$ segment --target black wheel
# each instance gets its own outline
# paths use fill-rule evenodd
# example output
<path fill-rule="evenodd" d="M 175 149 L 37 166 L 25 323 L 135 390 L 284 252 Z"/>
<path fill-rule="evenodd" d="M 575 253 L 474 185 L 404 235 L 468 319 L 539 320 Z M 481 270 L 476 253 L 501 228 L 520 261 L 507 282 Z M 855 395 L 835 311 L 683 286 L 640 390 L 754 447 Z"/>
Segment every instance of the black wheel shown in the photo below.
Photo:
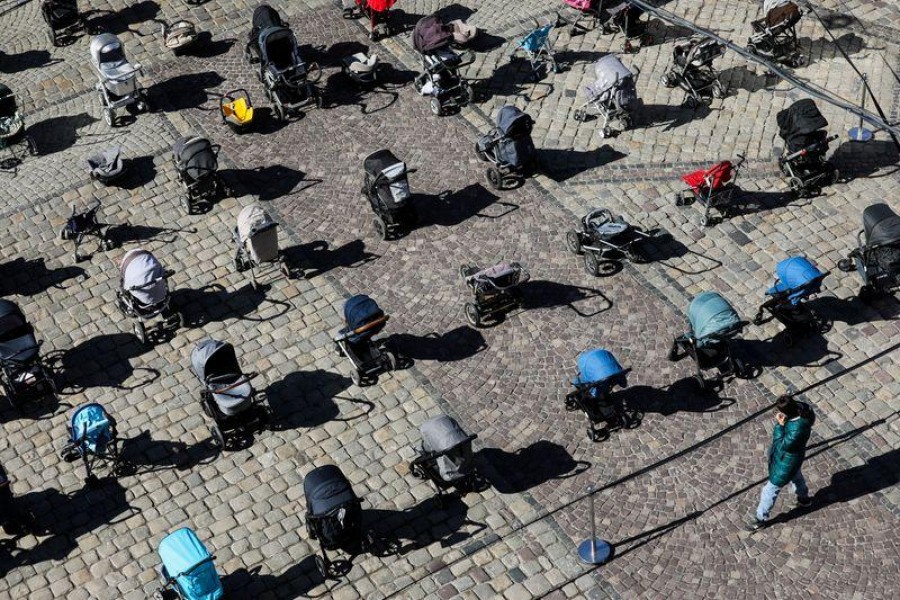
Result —
<path fill-rule="evenodd" d="M 574 115 L 574 119 L 579 122 L 584 122 L 586 119 L 586 112 L 583 110 L 579 109 L 575 111 Z"/>
<path fill-rule="evenodd" d="M 571 397 L 566 397 L 565 402 L 565 407 L 566 411 L 571 412 L 577 410 L 578 406 L 575 398 Z"/>
<path fill-rule="evenodd" d="M 569 231 L 566 235 L 566 244 L 569 251 L 574 254 L 579 255 L 583 253 L 580 235 L 575 231 Z"/>
<path fill-rule="evenodd" d="M 839 182 L 840 178 L 840 173 L 839 169 L 835 168 L 833 168 L 830 179 L 830 185 L 833 185 Z M 34 153 L 36 154 L 36 150 Z"/>
<path fill-rule="evenodd" d="M 143 323 L 138 320 L 134 325 L 133 329 L 136 336 L 141 344 L 146 344 L 147 340 L 145 327 Z"/>
<path fill-rule="evenodd" d="M 187 214 L 192 214 L 192 204 L 191 199 L 189 194 L 182 196 L 181 200 L 182 206 Z"/>
<path fill-rule="evenodd" d="M 59 235 L 59 239 L 65 241 L 69 239 L 69 231 L 68 227 L 64 226 L 60 229 Z"/>
<path fill-rule="evenodd" d="M 613 132 L 612 131 L 611 127 L 607 126 L 606 126 L 602 128 L 601 133 L 601 137 L 604 138 L 609 138 L 611 137 Z"/>
<path fill-rule="evenodd" d="M 376 215 L 373 219 L 373 229 L 377 237 L 382 240 L 388 240 L 388 230 L 384 219 Z"/>
<path fill-rule="evenodd" d="M 38 150 L 35 142 L 30 136 L 26 136 L 25 139 L 28 151 L 32 156 L 36 156 L 38 154 Z"/>
<path fill-rule="evenodd" d="M 789 186 L 791 191 L 798 194 L 803 190 L 804 186 L 803 180 L 797 177 L 791 177 L 789 181 Z"/>
<path fill-rule="evenodd" d="M 479 311 L 476 305 L 472 303 L 466 303 L 464 309 L 465 315 L 467 320 L 473 327 L 477 328 L 481 326 L 481 316 Z"/>
<path fill-rule="evenodd" d="M 701 392 L 706 391 L 707 387 L 707 383 L 704 377 L 703 376 L 698 374 L 694 376 L 694 378 L 698 383 L 699 388 Z"/>
<path fill-rule="evenodd" d="M 633 125 L 633 118 L 627 114 L 621 117 L 622 130 L 627 130 L 631 129 Z"/>
<path fill-rule="evenodd" d="M 596 277 L 600 275 L 601 271 L 600 262 L 597 256 L 594 252 L 590 251 L 586 251 L 584 254 L 584 264 L 586 269 L 588 273 Z"/>
<path fill-rule="evenodd" d="M 490 184 L 493 188 L 498 190 L 502 189 L 503 185 L 503 179 L 502 175 L 498 169 L 494 167 L 492 167 L 487 170 L 487 178 Z"/>
<path fill-rule="evenodd" d="M 699 222 L 702 227 L 708 227 L 712 224 L 712 220 L 710 216 L 705 213 L 700 216 L 700 218 Z"/>
<path fill-rule="evenodd" d="M 764 316 L 762 312 L 760 310 L 754 317 L 752 321 L 752 325 L 758 326 L 762 325 L 764 322 Z"/>
<path fill-rule="evenodd" d="M 226 449 L 225 448 L 225 441 L 224 436 L 221 431 L 217 426 L 213 425 L 210 428 L 211 435 L 214 443 L 222 450 Z"/>
<path fill-rule="evenodd" d="M 328 579 L 328 564 L 324 558 L 317 555 L 315 558 L 315 563 L 318 570 L 320 574 L 324 579 Z"/>
<path fill-rule="evenodd" d="M 397 356 L 394 352 L 390 350 L 385 351 L 388 369 L 392 371 L 396 371 L 399 365 L 399 360 Z"/>
<path fill-rule="evenodd" d="M 108 238 L 104 238 L 101 243 L 101 248 L 105 251 L 112 250 L 115 246 L 115 242 L 112 240 Z"/>
<path fill-rule="evenodd" d="M 283 107 L 278 104 L 274 104 L 273 110 L 275 117 L 278 122 L 284 122 L 288 119 L 285 111 Z"/>
<path fill-rule="evenodd" d="M 475 148 L 475 152 L 477 157 L 482 161 L 488 161 L 488 158 L 486 153 L 480 149 L 480 148 L 477 142 L 476 141 Z"/>
<path fill-rule="evenodd" d="M 721 99 L 726 97 L 726 91 L 722 83 L 717 81 L 717 82 L 713 84 L 712 91 L 713 98 Z"/>
<path fill-rule="evenodd" d="M 362 387 L 362 376 L 359 371 L 354 369 L 351 373 L 351 379 L 354 385 L 358 387 Z"/>
<path fill-rule="evenodd" d="M 854 265 L 852 259 L 846 258 L 839 260 L 837 264 L 839 270 L 843 272 L 852 272 L 854 269 Z"/>

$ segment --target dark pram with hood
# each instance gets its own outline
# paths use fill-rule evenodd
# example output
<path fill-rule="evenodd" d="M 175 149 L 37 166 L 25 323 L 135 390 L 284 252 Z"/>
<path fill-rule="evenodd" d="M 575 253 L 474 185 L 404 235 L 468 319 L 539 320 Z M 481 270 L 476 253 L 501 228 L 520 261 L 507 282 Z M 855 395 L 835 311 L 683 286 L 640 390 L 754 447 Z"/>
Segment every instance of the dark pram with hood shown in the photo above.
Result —
<path fill-rule="evenodd" d="M 833 184 L 839 179 L 839 172 L 825 157 L 831 141 L 838 139 L 836 135 L 829 137 L 826 130 L 828 123 L 812 99 L 803 99 L 796 102 L 789 107 L 777 113 L 777 123 L 781 139 L 785 141 L 786 146 L 779 160 L 779 166 L 784 174 L 788 178 L 791 191 L 799 196 L 808 197 L 819 195 L 823 186 Z"/>
<path fill-rule="evenodd" d="M 410 197 L 408 174 L 415 172 L 389 150 L 383 149 L 371 154 L 364 159 L 364 179 L 363 192 L 368 200 L 375 215 L 373 219 L 373 227 L 379 238 L 386 240 L 405 228 L 411 228 L 417 220 L 417 215 Z"/>
<path fill-rule="evenodd" d="M 765 322 L 764 312 L 767 312 L 785 326 L 784 338 L 787 345 L 792 345 L 796 335 L 822 332 L 826 323 L 808 307 L 806 301 L 820 292 L 823 280 L 830 273 L 821 271 L 813 263 L 803 256 L 794 256 L 781 261 L 776 266 L 777 281 L 765 294 L 770 297 L 762 304 L 753 320 L 754 325 L 760 325 Z"/>
<path fill-rule="evenodd" d="M 446 415 L 441 415 L 424 422 L 419 428 L 423 444 L 416 450 L 417 455 L 410 465 L 410 472 L 415 477 L 431 481 L 437 490 L 439 502 L 444 491 L 454 488 L 464 492 L 474 488 L 476 476 L 472 451 L 472 442 L 478 435 L 468 435 L 454 419 Z"/>
<path fill-rule="evenodd" d="M 25 154 L 37 155 L 37 148 L 32 138 L 27 134 L 24 118 L 19 110 L 16 98 L 11 89 L 0 82 L 0 150 L 8 149 L 10 157 L 0 160 L 0 169 L 9 170 L 15 170 L 22 161 Z"/>
<path fill-rule="evenodd" d="M 471 61 L 465 62 L 461 56 L 449 47 L 454 40 L 452 27 L 446 24 L 436 15 L 431 15 L 418 20 L 412 35 L 413 47 L 421 56 L 423 73 L 416 77 L 413 84 L 419 94 L 431 97 L 430 107 L 433 114 L 439 116 L 445 113 L 448 108 L 465 106 L 473 100 L 473 90 L 460 74 L 460 69 Z"/>
<path fill-rule="evenodd" d="M 395 353 L 389 349 L 383 340 L 375 341 L 374 337 L 383 330 L 389 318 L 371 297 L 364 295 L 355 295 L 346 301 L 343 309 L 345 325 L 334 338 L 335 345 L 339 355 L 347 357 L 352 365 L 351 377 L 356 386 L 371 382 L 379 373 L 394 370 L 398 367 L 398 359 Z"/>
<path fill-rule="evenodd" d="M 632 426 L 636 421 L 634 416 L 630 415 L 621 398 L 614 398 L 611 393 L 616 386 L 623 388 L 627 387 L 627 374 L 629 370 L 622 367 L 613 354 L 602 348 L 584 351 L 578 358 L 578 375 L 571 381 L 575 389 L 565 397 L 565 407 L 567 411 L 581 410 L 589 419 L 588 436 L 592 441 L 601 441 L 609 437 L 611 431 Z"/>
<path fill-rule="evenodd" d="M 748 41 L 747 48 L 750 52 L 793 67 L 801 67 L 805 62 L 805 57 L 800 51 L 799 44 L 796 32 L 796 27 L 802 16 L 802 11 L 795 3 L 788 0 L 764 0 L 763 4 L 764 18 L 751 22 L 753 33 Z"/>
<path fill-rule="evenodd" d="M 82 459 L 86 474 L 85 482 L 89 484 L 96 484 L 98 480 L 92 471 L 100 464 L 107 466 L 111 475 L 116 475 L 120 456 L 120 450 L 115 419 L 99 403 L 89 403 L 78 408 L 72 415 L 69 426 L 69 440 L 59 455 L 67 462 L 73 462 Z"/>
<path fill-rule="evenodd" d="M 480 137 L 476 143 L 476 154 L 482 160 L 490 162 L 494 165 L 487 170 L 487 179 L 494 189 L 502 189 L 507 177 L 524 178 L 534 169 L 536 161 L 536 151 L 531 136 L 534 120 L 515 106 L 508 105 L 501 108 L 495 120 L 496 126 L 490 133 Z"/>
<path fill-rule="evenodd" d="M 863 284 L 859 292 L 860 298 L 867 299 L 877 294 L 892 293 L 900 288 L 900 217 L 887 204 L 879 203 L 868 206 L 863 212 L 863 228 L 857 235 L 857 247 L 851 251 L 848 257 L 839 261 L 838 266 L 841 271 L 848 272 L 856 269 L 862 280 Z"/>
<path fill-rule="evenodd" d="M 37 341 L 33 328 L 17 305 L 8 300 L 0 299 L 0 376 L 0 381 L 5 395 L 12 408 L 16 409 L 20 400 L 34 400 L 47 395 L 52 395 L 57 392 L 51 373 L 44 363 L 40 355 L 41 342 Z"/>
<path fill-rule="evenodd" d="M 687 40 L 676 44 L 673 50 L 673 67 L 663 75 L 662 82 L 667 87 L 680 87 L 685 93 L 684 105 L 692 109 L 703 103 L 709 103 L 712 98 L 725 98 L 726 90 L 719 78 L 719 73 L 713 66 L 714 60 L 724 54 L 725 47 L 716 40 L 702 36 L 693 36 Z"/>
<path fill-rule="evenodd" d="M 642 47 L 650 45 L 654 42 L 654 37 L 647 32 L 648 21 L 641 19 L 645 11 L 640 7 L 626 0 L 607 9 L 609 16 L 609 24 L 614 28 L 619 30 L 625 38 L 623 45 L 623 51 L 627 53 L 637 52 Z"/>
<path fill-rule="evenodd" d="M 220 147 L 212 143 L 204 137 L 191 135 L 178 139 L 173 146 L 173 160 L 180 179 L 185 188 L 186 195 L 182 197 L 182 205 L 188 214 L 193 214 L 196 205 L 210 205 L 218 198 L 231 195 L 232 191 L 224 184 L 218 174 L 218 165 L 217 158 Z"/>
<path fill-rule="evenodd" d="M 85 23 L 83 15 L 78 10 L 78 0 L 41 0 L 41 14 L 48 27 L 47 37 L 53 47 L 61 45 L 77 32 L 85 30 Z"/>

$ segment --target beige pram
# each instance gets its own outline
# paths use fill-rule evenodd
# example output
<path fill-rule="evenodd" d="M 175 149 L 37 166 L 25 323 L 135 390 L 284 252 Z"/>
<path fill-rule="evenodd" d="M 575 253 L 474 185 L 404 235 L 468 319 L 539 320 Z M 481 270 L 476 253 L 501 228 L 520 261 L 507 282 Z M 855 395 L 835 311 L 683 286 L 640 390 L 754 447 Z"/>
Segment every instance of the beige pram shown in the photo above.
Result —
<path fill-rule="evenodd" d="M 278 235 L 278 223 L 273 220 L 259 204 L 253 204 L 243 208 L 238 215 L 237 224 L 233 234 L 237 247 L 234 263 L 238 272 L 250 271 L 253 287 L 257 289 L 257 270 L 266 265 L 277 266 L 286 278 L 291 278 L 293 274 L 279 248 Z"/>

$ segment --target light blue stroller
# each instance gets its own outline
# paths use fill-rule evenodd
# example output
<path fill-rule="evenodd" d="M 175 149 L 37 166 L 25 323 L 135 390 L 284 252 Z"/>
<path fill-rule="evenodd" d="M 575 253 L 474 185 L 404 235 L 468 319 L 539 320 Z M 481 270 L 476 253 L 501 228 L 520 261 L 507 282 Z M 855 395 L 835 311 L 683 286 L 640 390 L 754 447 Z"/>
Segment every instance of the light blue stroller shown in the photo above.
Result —
<path fill-rule="evenodd" d="M 161 600 L 171 596 L 172 591 L 180 600 L 217 600 L 223 597 L 223 588 L 213 563 L 215 559 L 190 528 L 181 528 L 165 537 L 160 543 L 158 550 L 162 564 L 158 569 L 164 585 L 154 594 L 155 600 Z"/>
<path fill-rule="evenodd" d="M 550 39 L 550 35 L 556 24 L 551 22 L 543 26 L 538 26 L 519 41 L 512 53 L 514 57 L 520 50 L 524 52 L 531 65 L 532 72 L 531 77 L 536 82 L 539 78 L 539 70 L 545 65 L 549 72 L 559 73 L 561 70 L 555 59 L 555 54 Z"/>
<path fill-rule="evenodd" d="M 630 369 L 623 368 L 611 352 L 601 347 L 581 353 L 578 358 L 578 375 L 571 381 L 574 388 L 565 398 L 565 407 L 567 411 L 581 410 L 589 419 L 588 436 L 592 441 L 601 441 L 609 437 L 611 431 L 623 428 L 629 428 L 637 424 L 636 415 L 628 410 L 621 398 L 614 398 L 611 391 L 616 387 L 627 388 L 627 375 Z"/>
<path fill-rule="evenodd" d="M 94 467 L 101 463 L 109 466 L 112 473 L 116 475 L 119 459 L 119 453 L 115 420 L 99 403 L 90 403 L 80 407 L 73 413 L 70 423 L 70 439 L 61 452 L 61 457 L 68 462 L 73 462 L 79 459 L 83 460 L 86 472 L 86 483 L 95 484 L 97 479 L 93 472 Z"/>

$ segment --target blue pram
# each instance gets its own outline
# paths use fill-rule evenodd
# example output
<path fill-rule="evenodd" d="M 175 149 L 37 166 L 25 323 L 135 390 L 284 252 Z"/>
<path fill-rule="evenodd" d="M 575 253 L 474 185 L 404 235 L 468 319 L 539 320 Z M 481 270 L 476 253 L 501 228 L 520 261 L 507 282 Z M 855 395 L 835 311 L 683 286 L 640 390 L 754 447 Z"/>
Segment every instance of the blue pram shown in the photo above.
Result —
<path fill-rule="evenodd" d="M 729 340 L 741 333 L 747 322 L 741 320 L 734 308 L 719 293 L 710 291 L 699 294 L 692 301 L 688 309 L 688 318 L 690 325 L 690 331 L 674 339 L 668 358 L 672 361 L 677 361 L 689 355 L 695 360 L 697 371 L 696 378 L 703 390 L 707 383 L 703 375 L 703 371 L 716 368 L 721 376 L 742 376 L 745 372 L 743 363 L 732 356 Z"/>
<path fill-rule="evenodd" d="M 795 334 L 814 333 L 822 332 L 826 325 L 825 321 L 815 314 L 805 303 L 810 297 L 820 292 L 823 280 L 830 273 L 821 271 L 813 263 L 803 256 L 794 256 L 781 261 L 776 266 L 777 281 L 766 293 L 770 298 L 762 304 L 753 320 L 754 325 L 760 325 L 769 320 L 764 318 L 764 311 L 785 325 L 785 344 L 793 345 Z"/>
<path fill-rule="evenodd" d="M 388 348 L 383 340 L 375 341 L 373 337 L 383 330 L 389 318 L 372 298 L 360 294 L 352 297 L 345 302 L 343 311 L 346 326 L 339 331 L 334 340 L 338 355 L 347 357 L 353 366 L 351 378 L 358 387 L 364 382 L 368 383 L 381 372 L 395 370 L 398 366 L 398 356 Z"/>
<path fill-rule="evenodd" d="M 89 403 L 77 408 L 70 419 L 70 439 L 60 454 L 65 461 L 72 462 L 82 458 L 86 472 L 86 483 L 95 484 L 97 479 L 93 472 L 94 468 L 100 464 L 106 464 L 114 476 L 117 472 L 119 460 L 119 451 L 115 419 L 98 403 Z"/>
<path fill-rule="evenodd" d="M 513 51 L 512 56 L 516 55 L 519 50 L 524 52 L 531 65 L 532 72 L 531 76 L 534 82 L 539 79 L 539 71 L 543 65 L 547 66 L 548 70 L 558 74 L 561 70 L 555 59 L 555 54 L 550 39 L 550 35 L 556 24 L 549 23 L 543 26 L 538 26 L 519 41 Z"/>
<path fill-rule="evenodd" d="M 622 399 L 612 397 L 611 393 L 614 387 L 627 387 L 627 374 L 630 369 L 624 369 L 613 355 L 605 349 L 599 348 L 582 352 L 578 358 L 578 375 L 571 381 L 575 389 L 565 397 L 565 407 L 567 411 L 581 410 L 589 418 L 588 437 L 593 441 L 600 441 L 608 438 L 611 431 L 630 427 L 636 423 L 635 415 L 629 413 Z"/>
<path fill-rule="evenodd" d="M 162 564 L 158 569 L 164 585 L 153 595 L 157 600 L 161 600 L 166 597 L 166 592 L 174 592 L 180 600 L 217 600 L 223 597 L 223 587 L 213 564 L 214 558 L 190 528 L 181 528 L 165 537 L 160 543 L 158 550 Z"/>

